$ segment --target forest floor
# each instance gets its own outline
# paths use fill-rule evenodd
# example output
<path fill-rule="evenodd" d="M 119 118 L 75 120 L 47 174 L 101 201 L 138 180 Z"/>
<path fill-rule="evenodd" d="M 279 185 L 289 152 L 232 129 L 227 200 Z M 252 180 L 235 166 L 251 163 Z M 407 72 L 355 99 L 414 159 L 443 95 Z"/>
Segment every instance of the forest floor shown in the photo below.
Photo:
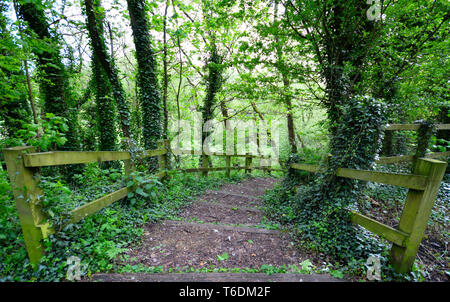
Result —
<path fill-rule="evenodd" d="M 146 225 L 140 245 L 129 248 L 117 261 L 122 266 L 160 267 L 157 273 L 134 272 L 93 274 L 91 281 L 282 281 L 286 282 L 311 281 L 341 281 L 325 273 L 318 273 L 325 264 L 319 257 L 303 252 L 293 245 L 287 233 L 279 229 L 268 221 L 261 210 L 262 202 L 260 197 L 279 180 L 272 178 L 249 178 L 239 183 L 223 185 L 218 191 L 208 191 L 182 210 L 178 218 L 174 220 L 166 220 Z M 288 268 L 279 274 L 279 267 Z M 261 272 L 261 268 L 265 268 L 265 272 Z M 167 274 L 171 272 L 177 272 L 177 274 Z"/>

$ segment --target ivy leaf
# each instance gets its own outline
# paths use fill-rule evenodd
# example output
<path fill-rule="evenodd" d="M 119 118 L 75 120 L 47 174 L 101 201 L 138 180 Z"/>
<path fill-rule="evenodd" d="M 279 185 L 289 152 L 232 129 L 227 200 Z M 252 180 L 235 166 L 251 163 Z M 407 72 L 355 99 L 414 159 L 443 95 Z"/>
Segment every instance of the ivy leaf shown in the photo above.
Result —
<path fill-rule="evenodd" d="M 138 188 L 136 191 L 136 193 L 144 197 L 148 197 L 149 196 L 148 194 L 144 192 L 142 188 Z"/>
<path fill-rule="evenodd" d="M 344 275 L 342 271 L 336 270 L 334 270 L 330 272 L 330 275 L 336 278 L 341 279 L 345 276 Z"/>

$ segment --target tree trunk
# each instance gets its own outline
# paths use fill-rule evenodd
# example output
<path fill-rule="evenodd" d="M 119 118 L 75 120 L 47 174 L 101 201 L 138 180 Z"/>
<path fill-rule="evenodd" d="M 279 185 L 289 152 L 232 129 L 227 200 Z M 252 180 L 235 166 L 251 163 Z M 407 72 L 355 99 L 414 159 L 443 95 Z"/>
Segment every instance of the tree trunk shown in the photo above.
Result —
<path fill-rule="evenodd" d="M 222 75 L 223 69 L 219 66 L 222 62 L 222 59 L 218 53 L 216 46 L 215 41 L 213 41 L 211 47 L 211 52 L 207 64 L 208 75 L 206 80 L 207 84 L 207 92 L 202 109 L 202 125 L 204 126 L 207 122 L 213 118 L 213 108 L 216 102 L 216 95 L 220 88 L 223 82 Z M 204 143 L 206 138 L 211 135 L 212 131 L 202 131 L 202 137 L 201 142 Z M 201 165 L 205 160 L 209 161 L 207 155 L 201 155 Z"/>
<path fill-rule="evenodd" d="M 28 95 L 29 100 L 32 111 L 33 119 L 34 124 L 38 124 L 36 110 L 34 102 L 33 93 L 31 85 L 31 81 L 29 72 L 28 63 L 28 62 L 25 58 L 24 63 L 25 73 L 27 85 L 27 89 Z"/>
<path fill-rule="evenodd" d="M 111 94 L 111 88 L 109 84 L 108 78 L 98 58 L 94 55 L 92 59 L 92 67 L 93 81 L 95 89 L 96 111 L 97 128 L 99 135 L 99 150 L 104 151 L 112 151 L 117 150 L 117 140 L 115 128 L 116 124 L 115 117 L 115 108 Z M 98 12 L 95 16 L 97 27 L 97 31 L 100 37 L 104 37 L 104 29 L 103 25 L 104 19 L 104 15 Z M 111 165 L 106 165 L 104 166 L 108 167 Z M 94 50 L 92 46 L 91 47 L 94 53 Z"/>
<path fill-rule="evenodd" d="M 287 119 L 288 135 L 289 144 L 291 148 L 291 153 L 297 153 L 298 151 L 296 143 L 295 127 L 294 124 L 293 111 L 292 100 L 290 95 L 285 95 L 284 98 L 284 102 L 287 110 L 286 119 Z M 289 81 L 285 75 L 283 75 L 283 81 L 284 89 L 286 92 L 289 88 Z"/>
<path fill-rule="evenodd" d="M 156 149 L 157 143 L 161 136 L 161 111 L 160 96 L 157 84 L 157 73 L 155 56 L 152 47 L 148 21 L 146 16 L 145 3 L 143 0 L 127 0 L 131 24 L 136 51 L 136 55 L 138 66 L 138 79 L 140 103 L 142 107 L 143 115 L 143 136 L 144 144 L 146 149 Z"/>
<path fill-rule="evenodd" d="M 163 93 L 163 111 L 164 115 L 163 128 L 163 135 L 164 139 L 167 139 L 168 131 L 168 106 L 167 108 L 168 87 L 169 77 L 168 73 L 168 69 L 167 40 L 167 13 L 169 5 L 169 1 L 166 1 L 164 16 L 163 27 L 163 68 L 164 72 Z"/>
<path fill-rule="evenodd" d="M 0 95 L 0 115 L 3 121 L 4 129 L 8 137 L 12 138 L 17 136 L 17 131 L 22 128 L 22 123 L 26 123 L 30 122 L 30 111 L 24 93 L 17 93 L 25 90 L 25 86 L 19 85 L 25 80 L 23 75 L 20 71 L 21 60 L 14 58 L 20 56 L 16 51 L 20 52 L 20 49 L 9 49 L 6 47 L 0 49 L 0 56 L 6 58 L 12 58 L 7 62 L 10 64 L 2 64 L 0 67 L 0 71 L 2 83 L 0 85 L 2 93 Z M 2 2 L 0 5 L 0 40 L 5 41 L 12 42 L 12 36 L 8 29 L 6 14 L 8 8 L 7 4 Z"/>
<path fill-rule="evenodd" d="M 64 150 L 78 150 L 80 147 L 77 126 L 77 116 L 69 109 L 70 101 L 70 89 L 66 77 L 65 68 L 59 52 L 60 47 L 58 46 L 59 42 L 50 32 L 49 24 L 45 16 L 45 12 L 33 2 L 24 3 L 18 2 L 18 13 L 23 20 L 27 22 L 28 28 L 36 34 L 38 38 L 52 44 L 47 46 L 45 50 L 35 48 L 32 50 L 36 56 L 38 61 L 37 67 L 40 74 L 39 81 L 40 92 L 44 101 L 44 109 L 45 113 L 53 113 L 54 115 L 67 118 L 69 130 L 66 132 L 67 142 L 61 149 Z"/>
<path fill-rule="evenodd" d="M 48 50 L 40 51 L 36 49 L 32 49 L 38 60 L 38 68 L 41 75 L 39 84 L 41 94 L 44 100 L 44 109 L 46 113 L 52 113 L 58 116 L 66 117 L 67 106 L 65 98 L 64 86 L 64 67 L 61 60 L 58 47 L 52 49 L 49 44 Z M 33 2 L 27 3 L 19 3 L 19 13 L 23 20 L 27 22 L 29 28 L 42 40 L 46 39 L 50 41 L 56 40 L 51 36 L 48 23 L 43 10 L 39 9 Z"/>
<path fill-rule="evenodd" d="M 288 131 L 288 139 L 291 150 L 291 153 L 297 153 L 296 139 L 293 115 L 293 109 L 291 96 L 289 94 L 290 82 L 288 76 L 288 68 L 285 63 L 283 59 L 283 52 L 281 44 L 280 46 L 279 35 L 275 34 L 276 51 L 277 59 L 277 70 L 281 75 L 283 83 L 282 99 L 286 107 L 287 113 L 286 115 Z M 278 1 L 275 1 L 274 6 L 274 18 L 273 22 L 275 26 L 277 21 L 278 7 Z"/>
<path fill-rule="evenodd" d="M 100 64 L 106 75 L 111 86 L 112 92 L 116 102 L 119 113 L 123 137 L 130 138 L 130 113 L 128 104 L 125 98 L 125 93 L 118 76 L 118 71 L 115 66 L 113 59 L 109 56 L 103 36 L 99 32 L 98 22 L 96 16 L 96 11 L 99 11 L 100 5 L 100 0 L 85 0 L 85 6 L 87 18 L 87 25 L 92 47 L 94 51 L 94 55 Z"/>

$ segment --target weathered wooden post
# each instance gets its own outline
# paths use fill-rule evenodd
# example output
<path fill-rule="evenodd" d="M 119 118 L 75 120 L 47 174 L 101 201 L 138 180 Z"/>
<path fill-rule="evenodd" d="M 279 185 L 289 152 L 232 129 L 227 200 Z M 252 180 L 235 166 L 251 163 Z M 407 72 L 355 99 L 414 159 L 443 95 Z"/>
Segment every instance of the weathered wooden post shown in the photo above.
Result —
<path fill-rule="evenodd" d="M 251 169 L 250 169 L 252 161 L 252 158 L 249 152 L 246 153 L 247 156 L 245 158 L 245 173 L 251 173 Z"/>
<path fill-rule="evenodd" d="M 207 169 L 209 166 L 209 159 L 207 155 L 203 153 L 202 158 L 202 167 L 204 170 L 202 172 L 202 176 L 206 177 L 208 175 L 208 171 Z"/>
<path fill-rule="evenodd" d="M 412 169 L 413 173 L 415 170 L 415 168 L 418 163 L 419 158 L 425 157 L 429 145 L 433 134 L 435 129 L 435 125 L 431 123 L 427 122 L 422 122 L 417 132 L 418 137 L 416 150 L 413 158 Z"/>
<path fill-rule="evenodd" d="M 135 167 L 133 163 L 132 164 L 132 159 L 130 158 L 131 159 L 123 160 L 124 166 L 124 171 L 126 176 L 129 177 L 134 170 L 135 172 Z"/>
<path fill-rule="evenodd" d="M 401 247 L 393 244 L 391 251 L 391 262 L 395 270 L 400 273 L 405 273 L 411 271 L 415 259 L 422 239 L 423 239 L 429 217 L 432 209 L 443 177 L 448 163 L 431 159 L 420 158 L 415 167 L 414 174 L 419 175 L 424 175 L 428 177 L 426 188 L 422 190 L 409 189 L 405 204 L 399 223 L 398 229 L 405 233 L 410 234 L 405 247 Z"/>
<path fill-rule="evenodd" d="M 37 265 L 42 257 L 44 250 L 42 239 L 46 237 L 46 231 L 49 224 L 42 224 L 45 217 L 41 210 L 41 206 L 39 205 L 39 201 L 43 196 L 42 190 L 38 187 L 38 183 L 34 174 L 36 168 L 29 168 L 25 167 L 23 159 L 23 154 L 31 153 L 35 151 L 34 147 L 25 146 L 9 148 L 3 150 L 4 156 L 11 185 L 18 214 L 22 229 L 26 247 L 29 259 L 34 269 L 37 269 Z"/>
<path fill-rule="evenodd" d="M 161 176 L 162 177 L 167 177 L 167 174 L 165 170 L 166 170 L 168 161 L 168 153 L 170 149 L 170 141 L 168 140 L 161 140 L 157 142 L 158 149 L 160 150 L 164 150 L 166 152 L 158 156 L 158 163 Z"/>
<path fill-rule="evenodd" d="M 382 144 L 382 152 L 383 156 L 392 156 L 393 154 L 393 137 L 394 131 L 392 130 L 387 130 L 387 128 L 384 132 L 384 138 Z"/>
<path fill-rule="evenodd" d="M 230 155 L 226 155 L 225 159 L 226 161 L 226 177 L 229 178 L 230 178 L 231 166 L 231 157 Z"/>

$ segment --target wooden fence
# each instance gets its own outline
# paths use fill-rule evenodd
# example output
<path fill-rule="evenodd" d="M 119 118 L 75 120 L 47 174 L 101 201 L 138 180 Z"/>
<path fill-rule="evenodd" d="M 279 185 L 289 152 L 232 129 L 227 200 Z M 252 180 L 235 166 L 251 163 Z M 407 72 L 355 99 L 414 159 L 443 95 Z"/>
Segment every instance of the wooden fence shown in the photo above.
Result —
<path fill-rule="evenodd" d="M 229 154 L 216 152 L 212 152 L 207 154 L 203 154 L 200 152 L 192 150 L 172 150 L 172 153 L 176 152 L 176 154 L 206 156 L 207 159 L 210 156 L 225 157 L 225 167 L 209 167 L 209 160 L 202 161 L 202 167 L 196 168 L 178 169 L 178 171 L 187 172 L 189 173 L 194 172 L 202 172 L 202 176 L 207 176 L 209 171 L 226 171 L 226 176 L 230 177 L 231 170 L 240 170 L 244 169 L 246 173 L 251 173 L 252 170 L 262 170 L 269 173 L 272 171 L 283 171 L 281 168 L 272 168 L 272 158 L 268 156 L 257 155 L 248 153 L 244 154 Z M 231 157 L 245 158 L 245 166 L 231 166 Z M 254 165 L 253 159 L 260 159 L 260 165 Z M 263 164 L 261 164 L 261 160 L 267 161 Z"/>
<path fill-rule="evenodd" d="M 392 173 L 341 168 L 337 170 L 336 176 L 403 187 L 409 189 L 397 230 L 393 228 L 354 211 L 351 212 L 352 221 L 361 226 L 393 243 L 391 251 L 391 262 L 395 270 L 402 273 L 411 271 L 420 243 L 423 238 L 429 217 L 434 204 L 439 187 L 446 170 L 447 163 L 433 159 L 450 156 L 450 151 L 427 154 L 423 158 L 419 158 L 415 155 L 407 155 L 380 157 L 375 161 L 380 164 L 389 164 L 418 161 L 413 165 L 413 174 Z M 386 127 L 385 131 L 418 131 L 421 124 L 391 124 Z M 290 168 L 312 172 L 318 172 L 319 165 L 301 164 L 292 164 Z M 450 124 L 439 124 L 435 126 L 437 130 L 450 130 Z M 425 153 L 425 150 L 416 150 L 416 154 Z"/>
<path fill-rule="evenodd" d="M 391 262 L 394 268 L 397 272 L 404 273 L 410 271 L 414 262 L 421 240 L 423 239 L 428 220 L 432 210 L 440 184 L 445 173 L 447 163 L 427 158 L 420 158 L 416 166 L 413 174 L 405 174 L 370 171 L 343 168 L 339 168 L 336 173 L 337 176 L 359 180 L 375 182 L 389 185 L 405 187 L 409 189 L 399 223 L 398 228 L 396 229 L 354 211 L 351 212 L 352 221 L 356 224 L 360 225 L 368 230 L 393 243 L 391 251 Z M 313 164 L 291 164 L 291 168 L 301 170 L 312 172 L 318 172 L 318 166 Z"/>
<path fill-rule="evenodd" d="M 447 163 L 427 158 L 420 158 L 417 163 L 412 174 L 404 174 L 369 171 L 341 168 L 337 170 L 337 176 L 392 185 L 405 187 L 409 190 L 397 230 L 356 212 L 352 212 L 352 221 L 392 242 L 391 260 L 397 272 L 406 272 L 411 269 L 426 228 L 427 222 L 446 168 Z M 40 202 L 44 192 L 38 187 L 37 171 L 39 167 L 79 164 L 120 160 L 124 162 L 125 174 L 129 176 L 134 168 L 132 162 L 132 153 L 124 151 L 98 151 L 90 152 L 64 151 L 36 153 L 34 148 L 26 146 L 5 149 L 3 151 L 29 258 L 33 266 L 37 267 L 43 253 L 42 240 L 54 232 L 47 221 Z M 272 168 L 270 157 L 247 154 L 237 154 L 231 155 L 220 153 L 212 153 L 207 156 L 220 156 L 225 157 L 226 167 L 209 167 L 208 160 L 203 161 L 201 168 L 183 169 L 177 169 L 184 172 L 202 172 L 205 177 L 209 171 L 226 171 L 227 176 L 230 176 L 230 171 L 243 169 L 248 173 L 255 169 L 261 169 L 267 172 L 281 169 Z M 73 210 L 72 209 L 70 223 L 76 223 L 126 196 L 133 189 L 125 187 Z M 159 141 L 158 149 L 139 152 L 138 157 L 143 158 L 157 156 L 160 170 L 157 175 L 160 179 L 166 175 L 167 154 L 170 150 L 169 141 Z M 393 163 L 414 160 L 415 155 L 397 157 L 383 157 L 378 160 L 379 163 Z M 318 172 L 318 165 L 300 164 L 291 164 L 291 168 L 313 172 Z M 386 130 L 417 130 L 421 126 L 416 124 L 409 125 L 391 125 Z M 245 157 L 245 166 L 231 166 L 231 157 Z M 176 150 L 178 154 L 204 155 L 191 150 Z M 253 159 L 268 160 L 268 165 L 252 165 Z M 436 158 L 450 155 L 448 151 L 426 156 Z M 450 129 L 450 125 L 439 125 L 437 129 Z"/>
<path fill-rule="evenodd" d="M 416 155 L 402 155 L 398 156 L 381 157 L 376 161 L 381 164 L 389 164 L 405 162 L 412 162 L 416 160 Z M 384 131 L 416 131 L 420 129 L 421 124 L 391 124 L 386 127 Z M 425 155 L 425 157 L 430 158 L 440 158 L 450 156 L 450 150 L 445 152 L 437 152 Z M 450 130 L 450 124 L 435 124 L 437 130 Z M 425 150 L 416 150 L 416 154 L 421 153 L 425 153 Z"/>
<path fill-rule="evenodd" d="M 120 160 L 124 162 L 125 175 L 129 176 L 134 169 L 131 152 L 117 151 L 63 151 L 36 153 L 34 147 L 25 146 L 5 149 L 3 151 L 12 189 L 30 263 L 36 268 L 43 254 L 43 244 L 42 240 L 55 232 L 47 221 L 40 202 L 43 197 L 43 192 L 39 187 L 38 168 L 42 167 L 101 162 Z M 90 202 L 71 211 L 69 223 L 76 223 L 126 196 L 133 189 L 125 187 Z M 168 151 L 168 141 L 163 141 L 158 143 L 158 149 L 139 152 L 138 157 L 143 158 L 157 156 L 160 170 L 156 177 L 161 178 L 166 175 L 165 164 Z"/>
<path fill-rule="evenodd" d="M 30 263 L 36 268 L 43 254 L 43 239 L 56 232 L 47 221 L 46 217 L 41 205 L 41 201 L 44 192 L 39 188 L 38 169 L 44 167 L 112 161 L 123 161 L 124 165 L 125 175 L 129 177 L 134 168 L 131 153 L 126 151 L 61 151 L 36 153 L 34 147 L 25 146 L 4 149 L 3 151 L 12 189 Z M 269 165 L 260 167 L 251 165 L 254 158 L 271 160 L 269 157 L 247 154 L 238 154 L 230 155 L 213 153 L 212 156 L 225 156 L 226 162 L 226 167 L 208 167 L 207 164 L 200 168 L 186 169 L 178 169 L 184 172 L 203 172 L 205 176 L 210 171 L 226 171 L 228 178 L 230 175 L 230 171 L 244 169 L 249 173 L 254 169 L 261 169 L 268 172 L 276 170 Z M 125 187 L 72 210 L 70 216 L 69 223 L 76 223 L 121 199 L 125 198 L 134 188 Z M 158 143 L 158 149 L 143 151 L 133 155 L 139 158 L 158 157 L 159 171 L 156 176 L 161 179 L 167 175 L 166 167 L 167 155 L 170 150 L 169 140 L 165 140 Z M 231 157 L 245 157 L 245 166 L 231 166 Z M 194 154 L 194 151 L 180 151 L 187 154 Z"/>

